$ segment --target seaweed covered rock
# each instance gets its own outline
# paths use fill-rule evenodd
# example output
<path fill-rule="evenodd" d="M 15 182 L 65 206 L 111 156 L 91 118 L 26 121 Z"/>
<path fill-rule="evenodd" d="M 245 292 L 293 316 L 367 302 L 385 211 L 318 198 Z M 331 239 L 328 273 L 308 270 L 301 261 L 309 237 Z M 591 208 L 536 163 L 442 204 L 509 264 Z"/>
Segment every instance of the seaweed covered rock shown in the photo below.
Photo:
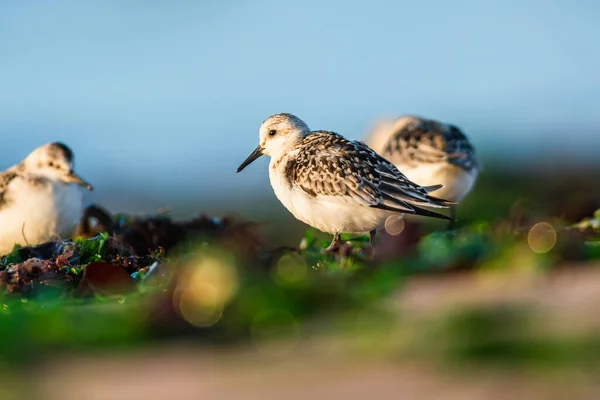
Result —
<path fill-rule="evenodd" d="M 142 257 L 131 254 L 127 245 L 123 246 L 114 238 L 104 233 L 88 239 L 79 238 L 74 241 L 58 241 L 46 243 L 36 246 L 17 248 L 11 253 L 1 258 L 0 266 L 0 291 L 7 293 L 15 293 L 22 296 L 31 297 L 50 288 L 60 297 L 70 295 L 78 295 L 75 291 L 85 274 L 85 268 L 92 263 L 102 262 L 110 266 L 121 270 L 128 276 L 143 268 L 148 267 L 157 260 L 162 260 L 162 255 L 159 251 Z M 90 295 L 94 292 L 87 291 L 85 295 Z"/>
<path fill-rule="evenodd" d="M 159 248 L 164 249 L 165 253 L 169 253 L 178 247 L 190 241 L 196 242 L 206 241 L 218 244 L 245 257 L 256 258 L 262 243 L 255 223 L 248 221 L 240 221 L 230 217 L 220 218 L 212 218 L 205 215 L 182 221 L 175 221 L 164 215 L 157 215 L 145 217 L 133 217 L 125 215 L 117 215 L 113 216 L 107 211 L 96 205 L 87 208 L 76 231 L 76 236 L 89 237 L 94 236 L 100 232 L 107 232 L 117 238 L 119 242 L 130 247 L 133 253 L 140 256 L 147 255 Z M 90 219 L 94 219 L 98 222 L 95 226 L 91 224 Z"/>
<path fill-rule="evenodd" d="M 35 246 L 17 247 L 12 253 L 0 258 L 0 292 L 14 293 L 24 296 L 34 296 L 45 287 L 56 288 L 60 296 L 71 295 L 87 297 L 95 294 L 110 295 L 134 291 L 136 282 L 144 279 L 153 266 L 165 264 L 165 257 L 177 249 L 209 242 L 217 245 L 251 263 L 263 258 L 261 243 L 255 224 L 243 221 L 239 222 L 229 218 L 219 219 L 203 216 L 185 221 L 174 221 L 163 215 L 144 217 L 113 216 L 101 207 L 95 205 L 87 208 L 73 236 L 75 240 L 52 241 Z"/>

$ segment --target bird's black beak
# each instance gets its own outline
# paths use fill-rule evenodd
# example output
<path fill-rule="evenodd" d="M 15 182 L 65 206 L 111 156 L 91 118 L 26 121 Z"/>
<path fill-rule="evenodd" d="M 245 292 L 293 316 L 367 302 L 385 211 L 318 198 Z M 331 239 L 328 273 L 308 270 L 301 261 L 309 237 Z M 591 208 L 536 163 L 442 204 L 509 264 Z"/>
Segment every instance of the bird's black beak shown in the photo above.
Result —
<path fill-rule="evenodd" d="M 73 171 L 71 170 L 67 175 L 66 180 L 64 180 L 68 183 L 73 183 L 81 186 L 90 191 L 94 190 L 93 189 L 92 185 L 91 185 L 80 177 L 80 176 Z"/>
<path fill-rule="evenodd" d="M 238 173 L 244 169 L 244 168 L 263 155 L 263 150 L 261 146 L 259 145 L 237 169 L 236 173 Z"/>

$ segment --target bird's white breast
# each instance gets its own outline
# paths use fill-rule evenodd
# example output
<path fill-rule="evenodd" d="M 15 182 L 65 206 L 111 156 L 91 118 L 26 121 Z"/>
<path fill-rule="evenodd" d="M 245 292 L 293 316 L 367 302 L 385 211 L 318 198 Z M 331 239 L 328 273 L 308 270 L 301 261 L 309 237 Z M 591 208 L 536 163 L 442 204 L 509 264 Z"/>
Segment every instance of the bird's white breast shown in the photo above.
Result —
<path fill-rule="evenodd" d="M 285 175 L 285 169 L 284 162 L 278 163 L 274 162 L 272 158 L 269 167 L 269 179 L 274 192 L 279 201 L 297 218 L 292 198 L 292 189 Z"/>
<path fill-rule="evenodd" d="M 461 201 L 472 188 L 477 177 L 477 170 L 468 171 L 455 165 L 447 163 L 429 163 L 425 164 L 396 165 L 398 169 L 412 181 L 422 186 L 428 186 L 432 185 L 443 184 L 443 188 L 431 193 L 433 196 L 451 201 Z"/>
<path fill-rule="evenodd" d="M 354 233 L 365 233 L 383 226 L 387 217 L 393 213 L 370 207 L 360 204 L 352 198 L 343 196 L 311 196 L 302 190 L 290 184 L 286 175 L 284 162 L 277 164 L 272 161 L 269 168 L 270 181 L 276 196 L 283 205 L 299 220 L 324 232 L 331 233 L 341 232 Z"/>
<path fill-rule="evenodd" d="M 7 253 L 13 248 L 14 244 L 29 245 L 39 244 L 57 238 L 69 237 L 82 214 L 82 193 L 76 186 L 44 181 L 37 183 L 18 177 L 7 187 L 9 201 L 0 211 L 0 253 Z"/>

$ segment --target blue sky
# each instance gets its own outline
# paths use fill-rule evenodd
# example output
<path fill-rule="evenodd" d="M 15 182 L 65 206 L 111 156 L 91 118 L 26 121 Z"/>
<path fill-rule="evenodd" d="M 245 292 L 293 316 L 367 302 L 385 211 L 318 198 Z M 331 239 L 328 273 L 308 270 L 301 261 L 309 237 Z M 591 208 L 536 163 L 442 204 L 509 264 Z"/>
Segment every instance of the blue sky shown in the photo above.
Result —
<path fill-rule="evenodd" d="M 434 117 L 460 125 L 483 152 L 510 151 L 535 158 L 538 144 L 575 153 L 589 151 L 589 143 L 600 135 L 600 52 L 598 48 L 600 3 L 590 0 L 407 1 L 230 1 L 46 1 L 0 2 L 0 124 L 2 169 L 16 162 L 38 144 L 61 139 L 75 148 L 79 170 L 97 184 L 117 181 L 126 186 L 150 182 L 157 188 L 178 188 L 192 182 L 226 190 L 267 182 L 265 161 L 246 171 L 242 179 L 231 172 L 257 144 L 258 126 L 270 114 L 285 111 L 297 114 L 315 129 L 332 129 L 353 138 L 361 138 L 376 117 L 414 113 Z"/>

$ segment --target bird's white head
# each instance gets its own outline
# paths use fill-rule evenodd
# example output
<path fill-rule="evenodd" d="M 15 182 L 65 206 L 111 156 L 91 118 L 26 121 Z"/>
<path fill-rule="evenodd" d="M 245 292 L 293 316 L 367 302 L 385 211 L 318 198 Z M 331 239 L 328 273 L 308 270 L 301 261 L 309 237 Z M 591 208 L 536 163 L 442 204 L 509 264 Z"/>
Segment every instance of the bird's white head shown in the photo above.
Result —
<path fill-rule="evenodd" d="M 74 172 L 73 160 L 74 156 L 72 150 L 63 143 L 55 142 L 40 146 L 27 156 L 22 164 L 25 170 L 30 174 L 66 184 L 77 184 L 89 190 L 93 190 L 93 187 Z"/>
<path fill-rule="evenodd" d="M 262 155 L 268 155 L 277 160 L 283 156 L 297 145 L 304 137 L 310 133 L 310 130 L 306 123 L 299 118 L 291 114 L 285 113 L 279 113 L 271 116 L 264 121 L 261 126 L 259 132 L 259 145 L 251 154 L 240 166 L 236 172 L 239 172 Z"/>

